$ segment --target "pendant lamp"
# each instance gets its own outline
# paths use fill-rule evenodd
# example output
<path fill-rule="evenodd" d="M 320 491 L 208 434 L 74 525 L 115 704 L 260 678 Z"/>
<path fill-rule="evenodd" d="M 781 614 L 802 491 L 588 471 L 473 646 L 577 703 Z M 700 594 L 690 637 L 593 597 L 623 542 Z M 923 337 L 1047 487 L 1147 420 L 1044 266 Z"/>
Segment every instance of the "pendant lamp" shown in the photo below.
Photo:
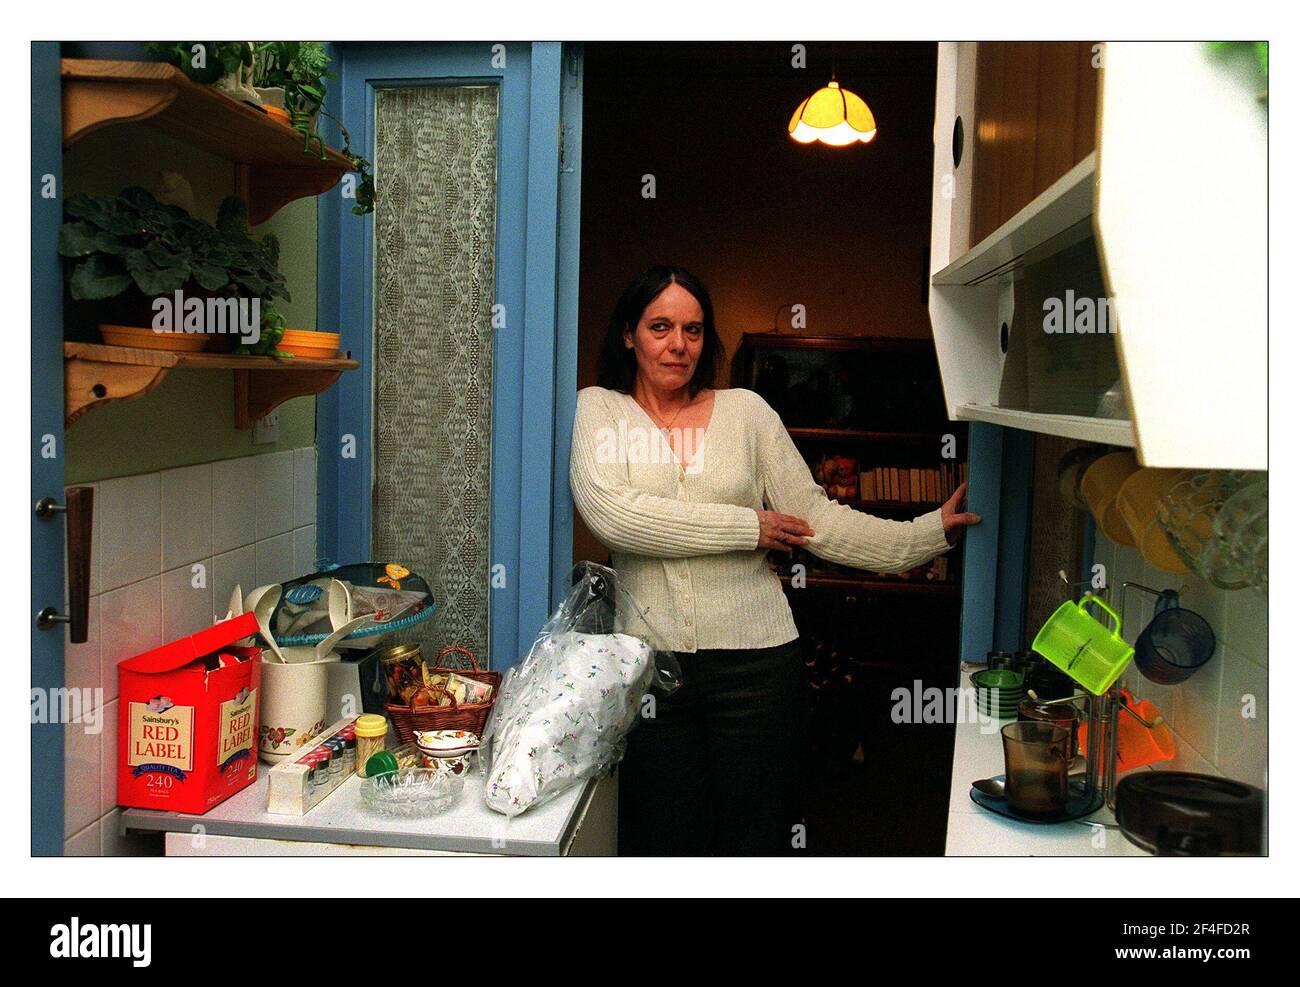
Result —
<path fill-rule="evenodd" d="M 876 134 L 876 124 L 873 114 L 863 99 L 854 93 L 842 88 L 833 77 L 828 84 L 803 101 L 791 117 L 788 128 L 789 135 L 796 141 L 806 144 L 818 141 L 831 146 L 846 146 L 857 142 L 866 143 L 872 140 Z"/>

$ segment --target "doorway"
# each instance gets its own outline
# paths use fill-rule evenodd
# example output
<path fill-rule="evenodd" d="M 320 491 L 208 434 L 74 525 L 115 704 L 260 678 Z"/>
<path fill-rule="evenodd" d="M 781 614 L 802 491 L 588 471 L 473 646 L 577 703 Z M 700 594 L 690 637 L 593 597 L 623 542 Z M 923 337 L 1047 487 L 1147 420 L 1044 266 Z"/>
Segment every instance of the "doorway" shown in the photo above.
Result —
<path fill-rule="evenodd" d="M 318 401 L 320 551 L 335 560 L 406 558 L 430 583 L 440 611 L 423 629 L 421 642 L 430 654 L 447 645 L 467 646 L 496 669 L 516 662 L 551 611 L 559 565 L 553 563 L 553 533 L 569 533 L 570 502 L 554 505 L 556 443 L 567 441 L 565 398 L 574 374 L 560 327 L 577 294 L 564 291 L 564 274 L 577 265 L 576 244 L 566 250 L 561 234 L 578 207 L 566 188 L 556 136 L 581 68 L 580 54 L 555 43 L 357 44 L 338 44 L 337 115 L 376 165 L 377 203 L 373 219 L 353 217 L 345 197 L 320 210 L 320 319 L 335 321 L 361 367 Z"/>
<path fill-rule="evenodd" d="M 932 341 L 927 305 L 936 51 L 935 44 L 857 43 L 796 46 L 780 43 L 586 44 L 584 64 L 582 244 L 578 387 L 593 386 L 605 324 L 625 284 L 653 263 L 688 267 L 709 287 L 726 353 L 734 359 L 746 332 Z M 808 808 L 810 854 L 943 854 L 953 737 L 951 725 L 900 727 L 890 721 L 890 691 L 919 677 L 941 689 L 957 685 L 960 596 L 809 590 L 807 598 L 790 599 L 801 635 L 815 647 L 809 679 L 847 676 L 833 696 L 809 694 L 822 733 Z M 869 102 L 880 129 L 872 143 L 845 148 L 796 144 L 785 131 L 792 112 L 833 74 Z M 609 553 L 575 516 L 573 558 L 605 561 Z M 795 304 L 807 312 L 804 328 L 791 325 Z M 717 386 L 730 386 L 725 369 Z"/>

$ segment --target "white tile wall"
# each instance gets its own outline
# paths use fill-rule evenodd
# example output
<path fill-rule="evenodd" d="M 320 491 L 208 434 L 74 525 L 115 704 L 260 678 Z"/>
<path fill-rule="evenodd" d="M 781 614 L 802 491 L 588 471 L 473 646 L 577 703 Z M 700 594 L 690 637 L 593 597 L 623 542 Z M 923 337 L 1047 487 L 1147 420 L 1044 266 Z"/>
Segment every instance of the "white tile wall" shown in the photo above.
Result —
<path fill-rule="evenodd" d="M 216 614 L 211 576 L 212 563 L 210 558 L 200 560 L 163 573 L 161 577 L 161 614 L 162 618 L 161 637 L 163 643 L 194 633 L 194 629 L 211 623 Z"/>
<path fill-rule="evenodd" d="M 212 525 L 194 521 L 211 517 L 213 500 L 213 475 L 211 463 L 166 471 L 161 474 L 162 516 L 162 568 L 166 570 L 200 559 L 209 557 L 212 553 Z"/>
<path fill-rule="evenodd" d="M 294 481 L 295 529 L 316 525 L 316 452 L 314 447 L 305 447 L 294 451 L 295 460 Z"/>
<path fill-rule="evenodd" d="M 257 585 L 264 585 L 286 581 L 294 576 L 294 532 L 286 532 L 259 540 L 255 546 Z"/>
<path fill-rule="evenodd" d="M 153 473 L 106 481 L 99 484 L 94 509 L 94 523 L 99 529 L 99 563 L 101 591 L 115 589 L 158 574 L 161 570 L 161 473 Z"/>
<path fill-rule="evenodd" d="M 66 726 L 65 783 L 65 853 L 69 855 L 133 855 L 161 853 L 159 838 L 122 834 L 115 795 L 118 699 L 116 662 L 208 626 L 216 616 L 224 616 L 235 584 L 245 590 L 312 571 L 316 557 L 316 455 L 313 447 L 96 482 L 89 642 L 73 646 L 65 640 L 65 675 L 68 688 L 101 689 L 102 702 L 84 722 Z"/>
<path fill-rule="evenodd" d="M 255 525 L 257 494 L 253 465 L 249 458 L 241 458 L 212 463 L 213 472 L 212 537 L 214 554 L 221 554 L 251 543 L 255 538 Z"/>
<path fill-rule="evenodd" d="M 1194 574 L 1173 575 L 1147 564 L 1132 547 L 1115 545 L 1098 532 L 1095 559 L 1106 566 L 1112 601 L 1117 603 L 1123 581 L 1132 580 L 1157 590 L 1171 588 L 1179 591 L 1181 605 L 1202 615 L 1216 634 L 1217 648 L 1209 663 L 1178 686 L 1162 686 L 1149 682 L 1133 664 L 1120 681 L 1138 697 L 1154 702 L 1175 732 L 1176 759 L 1158 768 L 1218 774 L 1267 789 L 1267 667 L 1268 607 L 1266 598 L 1252 590 L 1223 591 Z M 1133 644 L 1154 613 L 1154 600 L 1148 595 L 1130 588 L 1124 618 L 1124 637 Z"/>
<path fill-rule="evenodd" d="M 294 501 L 294 452 L 291 450 L 253 458 L 255 487 L 257 500 L 255 508 L 256 524 L 256 537 L 258 541 L 292 530 L 296 513 Z"/>
<path fill-rule="evenodd" d="M 215 557 L 213 561 L 212 580 L 213 585 L 214 613 L 224 616 L 228 608 L 233 590 L 238 586 L 244 594 L 251 588 L 261 585 L 257 579 L 255 546 L 250 544 Z M 312 534 L 314 542 L 314 528 Z"/>

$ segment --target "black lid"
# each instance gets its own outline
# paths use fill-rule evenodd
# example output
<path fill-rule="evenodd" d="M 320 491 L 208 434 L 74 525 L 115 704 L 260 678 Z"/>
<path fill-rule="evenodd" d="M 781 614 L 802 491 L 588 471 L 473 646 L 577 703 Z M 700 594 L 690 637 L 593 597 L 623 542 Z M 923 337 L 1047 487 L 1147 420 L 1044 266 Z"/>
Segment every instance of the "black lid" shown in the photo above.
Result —
<path fill-rule="evenodd" d="M 1116 820 L 1125 836 L 1142 848 L 1154 854 L 1190 856 L 1235 854 L 1256 855 L 1262 852 L 1263 810 L 1263 790 L 1229 779 L 1198 773 L 1154 770 L 1131 774 L 1120 780 L 1116 789 Z"/>

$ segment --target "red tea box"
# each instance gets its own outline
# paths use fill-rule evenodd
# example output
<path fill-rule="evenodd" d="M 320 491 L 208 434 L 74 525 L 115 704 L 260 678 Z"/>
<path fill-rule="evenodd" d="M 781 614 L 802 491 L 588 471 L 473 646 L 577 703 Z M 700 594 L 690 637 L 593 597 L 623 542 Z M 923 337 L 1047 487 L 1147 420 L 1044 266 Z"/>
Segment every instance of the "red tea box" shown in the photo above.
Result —
<path fill-rule="evenodd" d="M 235 644 L 258 631 L 253 613 L 247 613 L 118 663 L 119 682 L 118 769 L 117 798 L 119 805 L 201 814 L 256 781 L 258 700 L 261 675 L 260 649 Z"/>

